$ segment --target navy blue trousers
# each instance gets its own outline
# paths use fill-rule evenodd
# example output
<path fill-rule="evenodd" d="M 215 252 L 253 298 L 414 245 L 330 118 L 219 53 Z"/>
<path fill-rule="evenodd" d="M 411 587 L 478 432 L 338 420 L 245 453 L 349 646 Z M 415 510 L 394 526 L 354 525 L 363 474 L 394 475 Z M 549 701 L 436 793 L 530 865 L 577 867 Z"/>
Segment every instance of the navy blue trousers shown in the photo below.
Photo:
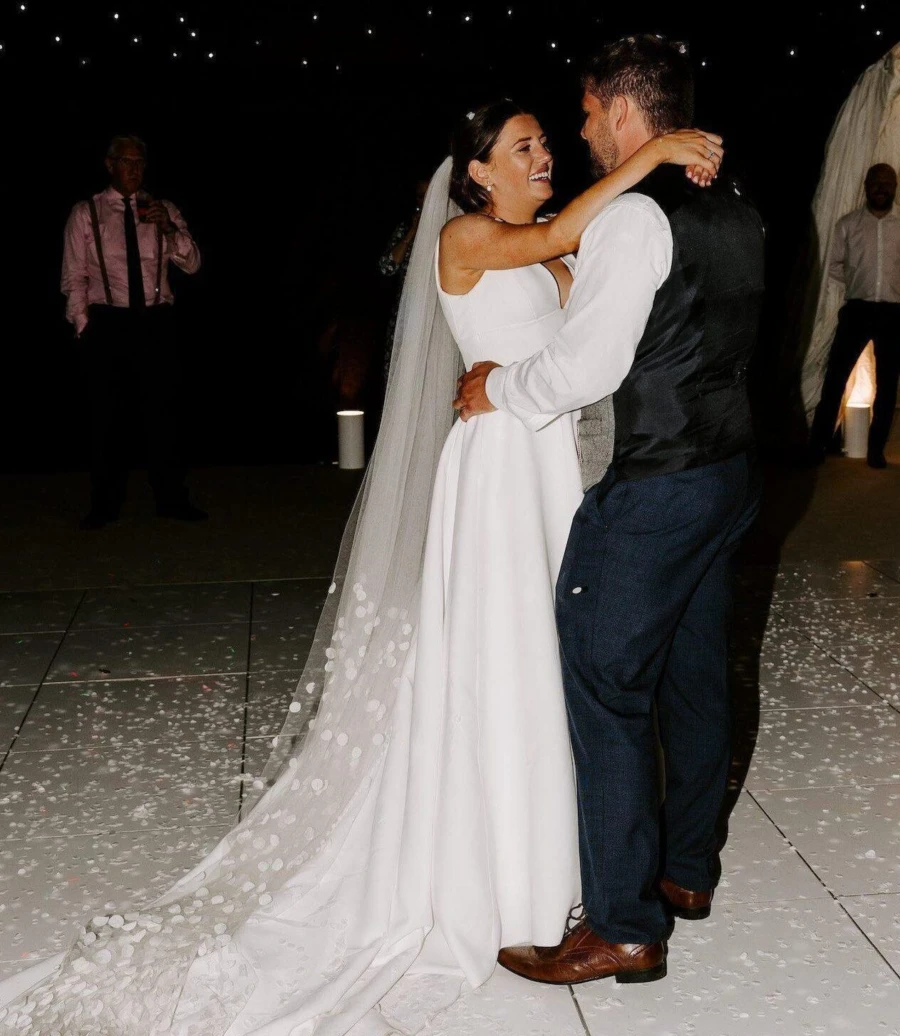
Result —
<path fill-rule="evenodd" d="M 747 454 L 693 469 L 636 480 L 617 480 L 614 470 L 588 492 L 575 516 L 557 586 L 557 610 L 567 705 L 577 776 L 583 901 L 589 926 L 602 937 L 616 943 L 652 943 L 665 937 L 668 923 L 655 886 L 660 875 L 696 892 L 713 888 L 718 878 L 715 825 L 725 794 L 730 761 L 731 707 L 727 676 L 728 630 L 731 612 L 733 555 L 758 510 L 759 488 L 755 465 Z M 665 798 L 659 812 L 659 740 L 665 757 Z M 653 710 L 657 706 L 658 738 Z"/>

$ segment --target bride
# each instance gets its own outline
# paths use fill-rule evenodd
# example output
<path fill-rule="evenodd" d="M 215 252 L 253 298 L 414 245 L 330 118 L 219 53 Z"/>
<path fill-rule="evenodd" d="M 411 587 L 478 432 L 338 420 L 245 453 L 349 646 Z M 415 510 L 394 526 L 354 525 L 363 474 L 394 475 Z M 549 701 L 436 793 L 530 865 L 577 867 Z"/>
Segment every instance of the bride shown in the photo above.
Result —
<path fill-rule="evenodd" d="M 689 130 L 656 139 L 548 222 L 535 217 L 552 195 L 553 157 L 537 119 L 508 100 L 469 113 L 456 135 L 452 156 L 437 171 L 425 202 L 401 303 L 384 415 L 371 463 L 347 528 L 329 597 L 295 701 L 257 787 L 264 793 L 249 814 L 199 865 L 156 901 L 92 917 L 69 950 L 0 984 L 0 1033 L 118 1036 L 345 1036 L 418 1031 L 437 1007 L 491 976 L 501 944 L 557 944 L 565 917 L 580 898 L 575 795 L 553 611 L 554 582 L 581 490 L 575 415 L 564 415 L 537 434 L 503 413 L 452 425 L 451 402 L 460 365 L 489 356 L 506 363 L 540 350 L 562 325 L 578 238 L 603 207 L 662 162 L 683 164 L 698 183 L 716 175 L 721 139 Z M 304 727 L 299 717 L 320 697 L 316 718 Z"/>

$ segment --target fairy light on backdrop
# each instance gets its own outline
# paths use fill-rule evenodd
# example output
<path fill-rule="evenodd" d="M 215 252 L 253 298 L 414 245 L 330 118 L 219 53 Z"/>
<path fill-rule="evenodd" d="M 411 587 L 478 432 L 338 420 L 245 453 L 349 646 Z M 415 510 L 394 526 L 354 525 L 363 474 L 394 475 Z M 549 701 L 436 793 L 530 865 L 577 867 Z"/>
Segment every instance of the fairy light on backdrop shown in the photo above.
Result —
<path fill-rule="evenodd" d="M 144 45 L 148 58 L 155 52 L 171 60 L 179 60 L 184 57 L 175 40 L 159 40 L 159 33 L 150 36 L 143 30 L 151 27 L 137 24 L 139 17 L 119 9 L 106 12 L 110 22 L 130 30 L 126 40 L 111 38 L 103 40 L 101 33 L 91 33 L 96 53 L 86 55 L 84 46 L 77 46 L 71 59 L 84 69 L 92 65 L 92 60 L 114 56 L 118 46 L 127 43 L 132 47 Z M 472 9 L 421 7 L 419 17 L 433 23 L 455 18 L 458 25 L 481 32 L 493 31 L 486 24 L 491 17 L 513 20 L 516 10 L 513 6 L 485 4 L 478 12 Z M 246 55 L 240 48 L 240 35 L 224 23 L 219 26 L 210 23 L 203 28 L 210 49 L 204 49 L 194 57 L 208 62 L 221 57 L 237 61 L 246 60 Z M 398 23 L 393 30 L 387 25 L 380 31 L 364 20 L 360 28 L 362 36 L 389 46 L 403 40 L 414 30 L 407 19 Z M 33 54 L 31 41 L 19 39 L 7 30 L 0 44 L 0 56 L 7 58 L 17 54 Z M 332 45 L 326 58 L 317 65 L 339 71 L 356 57 L 351 52 L 341 56 Z M 542 40 L 546 52 L 568 65 L 574 64 L 571 53 L 567 54 L 556 37 Z M 199 42 L 200 26 L 187 24 L 191 13 L 185 9 L 175 15 L 174 22 L 186 31 L 188 40 Z M 284 46 L 284 36 L 267 40 L 256 31 L 246 39 L 246 46 L 257 52 L 264 51 L 264 44 Z M 10 6 L 20 16 L 32 13 L 40 17 L 46 15 L 38 1 L 20 0 Z M 847 3 L 845 12 L 855 11 L 860 18 L 876 17 L 877 4 L 862 2 Z M 64 31 L 51 35 L 52 48 L 66 51 L 74 36 Z M 318 30 L 331 20 L 325 18 L 320 10 L 308 10 L 306 17 Z M 578 36 L 577 18 L 560 11 L 561 24 L 571 23 L 571 42 Z M 801 56 L 799 47 L 790 43 L 782 52 L 791 60 Z M 884 36 L 883 26 L 871 25 L 868 30 L 871 38 L 881 40 Z M 228 28 L 228 46 L 223 54 L 218 30 Z M 338 33 L 350 31 L 345 18 L 336 25 Z M 295 60 L 303 67 L 311 67 L 310 57 Z M 590 18 L 594 24 L 603 24 L 604 18 L 599 15 Z M 544 23 L 549 27 L 554 19 L 543 13 Z M 699 64 L 703 70 L 709 67 L 709 60 L 703 59 Z M 777 34 L 772 32 L 772 43 L 777 46 Z M 540 36 L 535 33 L 535 45 L 541 45 Z M 88 22 L 82 12 L 79 21 Z M 409 49 L 420 53 L 419 45 Z"/>

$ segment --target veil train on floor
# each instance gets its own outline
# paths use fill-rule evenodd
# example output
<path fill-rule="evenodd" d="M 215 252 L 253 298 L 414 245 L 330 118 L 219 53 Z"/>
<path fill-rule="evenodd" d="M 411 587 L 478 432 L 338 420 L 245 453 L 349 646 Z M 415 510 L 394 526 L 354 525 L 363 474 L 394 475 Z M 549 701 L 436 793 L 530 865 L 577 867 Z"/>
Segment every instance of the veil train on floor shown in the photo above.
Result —
<path fill-rule="evenodd" d="M 0 985 L 0 1033 L 118 1036 L 237 1036 L 238 1032 L 279 1033 L 318 1034 L 344 1033 L 369 1010 L 374 982 L 390 985 L 415 956 L 414 947 L 390 947 L 397 964 L 368 970 L 379 953 L 390 955 L 377 938 L 385 930 L 384 906 L 368 902 L 366 876 L 353 871 L 354 850 L 383 836 L 377 793 L 387 756 L 405 661 L 414 645 L 419 588 L 432 487 L 441 451 L 453 420 L 451 403 L 460 369 L 459 354 L 440 309 L 434 278 L 434 253 L 442 226 L 459 211 L 449 198 L 450 159 L 436 172 L 425 200 L 399 310 L 384 413 L 376 446 L 344 535 L 332 585 L 295 698 L 256 789 L 261 799 L 204 861 L 156 901 L 96 915 L 82 927 L 70 949 Z M 369 923 L 372 936 L 348 947 L 334 902 L 339 890 L 357 934 Z M 308 722 L 310 698 L 320 700 L 315 718 Z"/>

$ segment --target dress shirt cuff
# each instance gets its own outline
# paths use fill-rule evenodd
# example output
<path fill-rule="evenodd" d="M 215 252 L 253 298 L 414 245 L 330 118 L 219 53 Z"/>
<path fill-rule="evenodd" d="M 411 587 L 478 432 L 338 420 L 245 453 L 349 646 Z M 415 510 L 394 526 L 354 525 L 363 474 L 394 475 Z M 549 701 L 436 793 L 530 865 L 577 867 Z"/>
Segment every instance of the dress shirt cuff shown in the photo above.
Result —
<path fill-rule="evenodd" d="M 190 238 L 180 230 L 176 230 L 174 234 L 165 235 L 166 246 L 166 250 L 170 258 L 177 263 L 184 262 L 188 259 L 190 250 Z"/>
<path fill-rule="evenodd" d="M 504 367 L 493 368 L 489 373 L 485 382 L 485 393 L 493 406 L 518 418 L 530 431 L 538 431 L 554 421 L 560 415 L 552 414 L 539 414 L 529 413 L 510 405 L 506 397 L 505 386 L 508 368 Z"/>

